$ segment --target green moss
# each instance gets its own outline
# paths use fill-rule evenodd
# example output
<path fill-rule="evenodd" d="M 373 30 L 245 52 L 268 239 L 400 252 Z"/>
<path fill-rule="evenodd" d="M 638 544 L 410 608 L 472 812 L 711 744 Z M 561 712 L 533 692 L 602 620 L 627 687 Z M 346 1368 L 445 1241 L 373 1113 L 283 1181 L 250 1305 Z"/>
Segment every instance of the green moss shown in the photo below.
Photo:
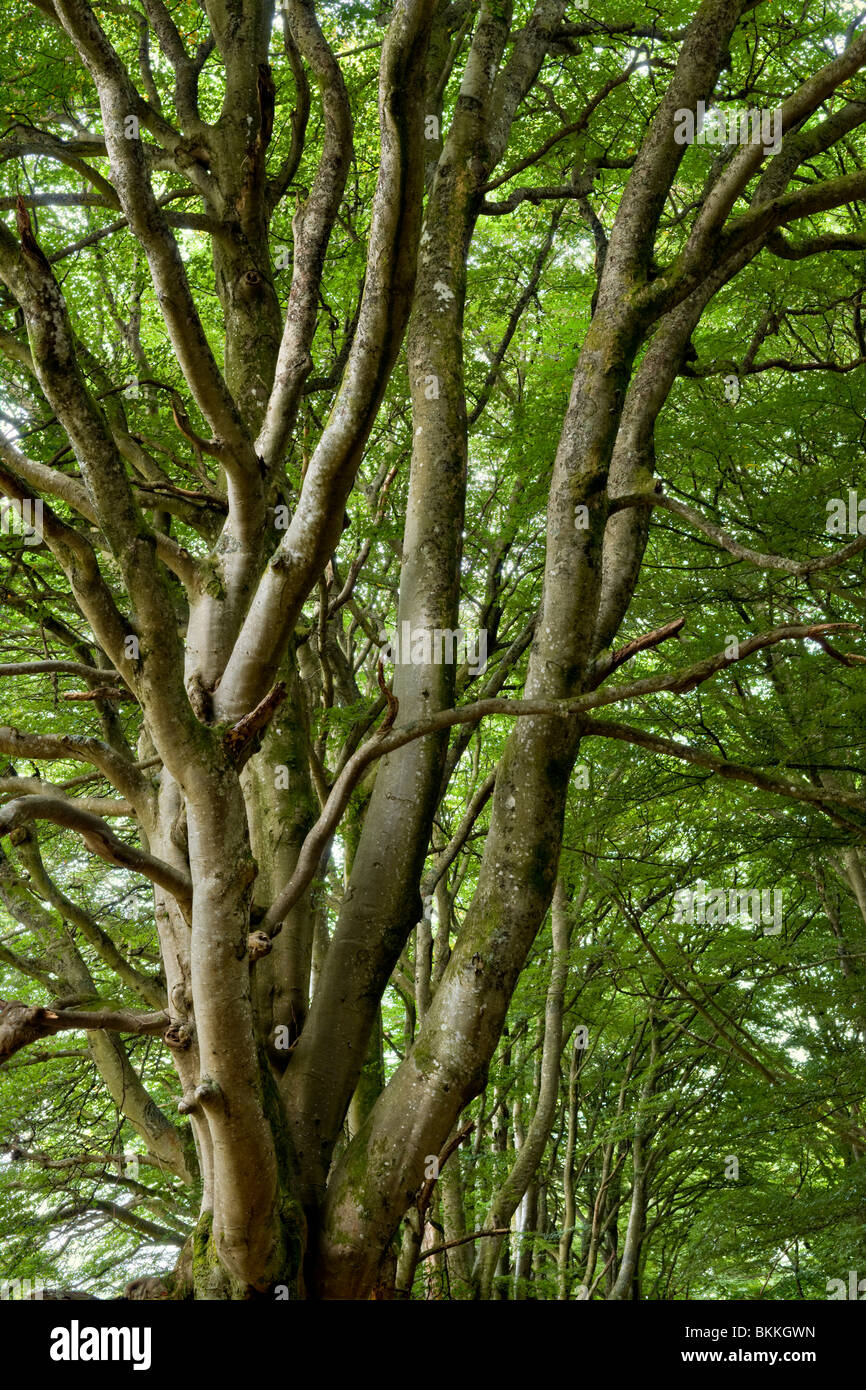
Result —
<path fill-rule="evenodd" d="M 226 596 L 224 581 L 218 568 L 219 562 L 216 557 L 212 557 L 204 563 L 201 569 L 201 580 L 204 591 L 217 600 L 225 600 Z"/>
<path fill-rule="evenodd" d="M 202 1214 L 191 1239 L 193 1299 L 207 1301 L 248 1301 L 249 1293 L 247 1287 L 231 1276 L 220 1263 L 213 1234 L 213 1215 L 209 1211 Z"/>
<path fill-rule="evenodd" d="M 196 1236 L 195 1230 L 187 1240 L 182 1248 L 174 1269 L 171 1274 L 162 1277 L 168 1292 L 168 1296 L 171 1301 L 192 1301 L 194 1297 L 193 1262 L 193 1253 Z"/>
<path fill-rule="evenodd" d="M 279 1274 L 273 1283 L 287 1285 L 291 1301 L 302 1297 L 302 1267 L 307 1241 L 307 1224 L 303 1207 L 297 1195 L 297 1167 L 293 1144 L 282 1101 L 273 1076 L 265 1047 L 260 1043 L 258 1049 L 263 1105 L 274 1139 L 278 1167 L 280 1242 Z"/>
<path fill-rule="evenodd" d="M 305 1298 L 302 1271 L 307 1241 L 307 1225 L 303 1208 L 297 1196 L 296 1167 L 293 1147 L 282 1103 L 270 1067 L 265 1049 L 259 1046 L 263 1106 L 273 1133 L 278 1166 L 279 1194 L 275 1218 L 278 1225 L 278 1251 L 272 1283 L 266 1291 L 256 1291 L 234 1278 L 223 1266 L 219 1258 L 213 1233 L 213 1213 L 208 1211 L 201 1215 L 194 1231 L 182 1249 L 170 1285 L 170 1297 L 176 1301 L 191 1299 L 209 1301 L 260 1301 L 272 1299 L 277 1286 L 286 1286 L 291 1302 Z"/>

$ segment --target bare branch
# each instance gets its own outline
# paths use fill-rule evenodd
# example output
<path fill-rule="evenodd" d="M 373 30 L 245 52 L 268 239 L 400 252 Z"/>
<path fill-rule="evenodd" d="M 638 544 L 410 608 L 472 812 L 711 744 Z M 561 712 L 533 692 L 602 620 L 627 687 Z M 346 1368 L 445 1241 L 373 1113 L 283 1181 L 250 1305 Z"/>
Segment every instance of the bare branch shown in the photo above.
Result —
<path fill-rule="evenodd" d="M 93 737 L 69 734 L 55 735 L 25 732 L 6 726 L 0 726 L 0 752 L 14 759 L 25 758 L 48 761 L 68 760 L 89 763 L 95 767 L 134 805 L 141 805 L 150 792 L 150 786 L 138 767 L 120 754 L 107 743 Z"/>
<path fill-rule="evenodd" d="M 63 788 L 35 777 L 6 776 L 0 778 L 0 798 L 39 795 L 66 801 L 87 813 L 99 816 L 109 816 L 130 817 L 136 814 L 131 803 L 106 797 L 66 797 Z"/>
<path fill-rule="evenodd" d="M 164 1032 L 169 1023 L 168 1015 L 160 1012 L 138 1014 L 122 1010 L 75 1011 L 70 1009 L 53 1010 L 16 1001 L 0 1000 L 0 1064 L 21 1048 L 63 1031 L 104 1030 L 130 1033 L 138 1035 L 158 1035 Z"/>
<path fill-rule="evenodd" d="M 859 836 L 866 834 L 866 799 L 839 790 L 818 790 L 805 784 L 800 784 L 735 763 L 708 752 L 642 730 L 609 721 L 587 721 L 585 736 L 607 738 L 627 742 L 657 754 L 674 757 L 698 767 L 702 767 L 726 779 L 742 782 L 771 793 L 814 806 L 839 825 Z M 851 820 L 839 812 L 850 809 L 865 817 L 863 824 Z"/>
<path fill-rule="evenodd" d="M 605 660 L 598 661 L 593 668 L 593 681 L 601 680 L 642 651 L 653 649 L 680 633 L 685 624 L 685 617 L 675 620 L 652 632 L 632 641 L 614 652 Z"/>
<path fill-rule="evenodd" d="M 183 909 L 189 913 L 192 903 L 192 885 L 189 877 L 173 867 L 143 851 L 122 842 L 101 819 L 78 808 L 76 802 L 53 796 L 34 795 L 25 797 L 7 804 L 0 811 L 0 838 L 36 819 L 48 820 L 78 833 L 92 852 L 114 865 L 140 873 L 172 894 Z"/>
<path fill-rule="evenodd" d="M 693 508 L 663 493 L 657 492 L 646 492 L 627 495 L 611 500 L 610 514 L 632 507 L 658 507 L 682 518 L 712 539 L 726 551 L 761 568 L 780 570 L 797 577 L 802 577 L 843 564 L 866 549 L 866 534 L 829 555 L 806 561 L 798 561 L 785 557 L 759 552 L 743 545 L 722 528 L 709 521 Z"/>

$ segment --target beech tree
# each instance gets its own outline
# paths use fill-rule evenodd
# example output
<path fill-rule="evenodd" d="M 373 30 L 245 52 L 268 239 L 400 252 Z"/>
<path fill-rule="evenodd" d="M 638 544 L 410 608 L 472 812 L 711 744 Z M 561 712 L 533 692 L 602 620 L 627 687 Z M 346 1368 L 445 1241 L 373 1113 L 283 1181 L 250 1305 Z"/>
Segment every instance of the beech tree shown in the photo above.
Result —
<path fill-rule="evenodd" d="M 3 675 L 0 1056 L 15 1118 L 3 1171 L 99 1173 L 52 1213 L 55 1226 L 108 1222 L 177 1258 L 173 1269 L 125 1248 L 130 1297 L 348 1299 L 429 1296 L 525 1296 L 534 1278 L 544 1297 L 693 1296 L 693 1208 L 730 1226 L 711 1144 L 691 1138 L 692 1169 L 671 1140 L 719 1107 L 733 1137 L 751 1085 L 792 1086 L 832 1154 L 816 1203 L 864 1152 L 857 1096 L 803 1022 L 816 998 L 784 996 L 772 942 L 746 999 L 732 930 L 715 950 L 700 916 L 677 942 L 657 938 L 690 874 L 747 861 L 819 915 L 829 939 L 820 990 L 843 989 L 837 1028 L 848 1067 L 865 1024 L 859 951 L 866 911 L 856 724 L 862 550 L 852 456 L 863 438 L 853 385 L 866 360 L 861 316 L 866 37 L 851 6 L 722 0 L 675 6 L 403 0 L 378 16 L 346 2 L 13 0 L 3 148 L 2 311 Z M 89 1151 L 59 1155 L 27 1139 L 23 1116 L 51 1128 L 28 1081 L 54 1074 L 58 1126 L 85 1114 Z M 715 844 L 715 816 L 764 827 L 756 842 Z M 808 825 L 812 859 L 785 866 L 777 846 Z M 769 120 L 699 124 L 713 102 Z M 803 1015 L 786 1042 L 772 1028 L 783 1006 Z M 805 729 L 814 709 L 838 709 L 837 725 Z M 633 1016 L 620 996 L 624 974 L 640 986 Z M 143 1146 L 130 1173 L 125 1134 Z"/>

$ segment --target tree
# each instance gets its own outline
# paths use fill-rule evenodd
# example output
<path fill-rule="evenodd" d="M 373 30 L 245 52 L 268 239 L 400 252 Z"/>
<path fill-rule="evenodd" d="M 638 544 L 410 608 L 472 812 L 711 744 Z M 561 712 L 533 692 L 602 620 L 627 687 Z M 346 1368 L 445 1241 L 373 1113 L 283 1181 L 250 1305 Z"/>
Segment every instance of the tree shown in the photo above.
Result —
<path fill-rule="evenodd" d="M 3 539 L 10 726 L 2 728 L 1 899 L 11 927 L 0 1041 L 25 1117 L 33 1114 L 22 1048 L 86 1029 L 87 1056 L 53 1046 L 32 1054 L 79 1087 L 97 1076 L 113 1104 L 88 1122 L 99 1137 L 68 1166 L 126 1184 L 127 1205 L 78 1192 L 52 1219 L 104 1218 L 180 1251 L 174 1271 L 138 1296 L 337 1299 L 403 1296 L 455 1268 L 469 1296 L 490 1298 L 508 1273 L 506 1230 L 524 1231 L 513 1283 L 574 1296 L 573 1212 L 590 1197 L 578 1263 L 585 1288 L 622 1300 L 644 1285 L 653 1231 L 682 1253 L 683 1181 L 666 1125 L 689 1126 L 735 1075 L 793 1076 L 782 1038 L 744 1034 L 737 964 L 713 957 L 713 986 L 690 980 L 707 944 L 653 945 L 655 904 L 669 899 L 713 819 L 679 782 L 684 807 L 649 818 L 616 790 L 631 747 L 644 750 L 652 779 L 691 769 L 750 789 L 733 804 L 833 839 L 846 891 L 866 911 L 860 848 L 866 805 L 847 764 L 802 748 L 802 710 L 839 683 L 856 703 L 855 578 L 866 542 L 857 525 L 828 529 L 822 496 L 849 498 L 828 433 L 805 430 L 769 474 L 798 493 L 790 511 L 743 476 L 744 454 L 766 445 L 766 410 L 746 440 L 738 396 L 772 376 L 805 414 L 802 383 L 817 371 L 842 443 L 854 430 L 847 378 L 866 362 L 861 306 L 865 38 L 842 6 L 789 17 L 749 0 L 711 0 L 666 16 L 570 14 L 565 0 L 520 4 L 401 0 L 381 23 L 351 4 L 163 3 L 93 7 L 84 0 L 16 4 L 0 233 L 4 420 L 0 489 L 22 520 Z M 597 1145 L 580 1151 L 573 944 L 596 917 L 640 984 L 637 1016 L 614 1021 L 621 1052 L 601 1065 Z M 674 837 L 679 855 L 654 885 L 603 850 L 610 826 L 628 827 L 650 863 Z M 842 1089 L 816 1114 L 853 1162 L 862 1154 L 856 1093 Z M 495 1125 L 504 1145 L 472 1204 L 465 1193 L 468 1137 Z M 817 861 L 804 887 L 842 943 L 846 935 Z M 608 793 L 580 809 L 582 757 L 610 767 Z M 566 1220 L 546 1256 L 538 1206 L 561 1196 Z M 27 1146 L 19 1123 L 10 1151 L 44 1177 L 60 1159 Z M 649 1266 L 658 1290 L 688 1266 L 662 1244 Z M 159 1184 L 125 1176 L 130 1128 Z M 768 768 L 760 702 L 768 691 L 781 752 Z M 712 1211 L 717 1185 L 710 1160 L 691 1200 Z M 630 725 L 595 712 L 626 703 L 639 711 Z M 859 966 L 839 945 L 857 1011 Z M 773 865 L 773 835 L 742 853 Z M 769 412 L 779 442 L 790 418 L 778 401 Z M 714 100 L 734 113 L 699 128 Z"/>

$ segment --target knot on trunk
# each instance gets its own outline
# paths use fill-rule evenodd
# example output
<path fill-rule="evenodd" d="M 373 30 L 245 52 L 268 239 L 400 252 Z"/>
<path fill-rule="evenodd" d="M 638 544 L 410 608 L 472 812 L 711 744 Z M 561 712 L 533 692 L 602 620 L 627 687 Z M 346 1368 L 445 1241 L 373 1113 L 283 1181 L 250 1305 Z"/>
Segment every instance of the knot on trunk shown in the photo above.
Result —
<path fill-rule="evenodd" d="M 218 1083 L 209 1076 L 203 1076 L 195 1089 L 194 1095 L 197 1102 L 203 1104 L 220 1099 L 222 1096 L 222 1091 Z"/>
<path fill-rule="evenodd" d="M 190 1047 L 192 1040 L 191 1032 L 185 1024 L 181 1023 L 171 1024 L 162 1037 L 168 1047 L 177 1050 L 186 1050 Z"/>
<path fill-rule="evenodd" d="M 273 945 L 272 940 L 264 930 L 258 930 L 251 933 L 248 938 L 248 948 L 249 958 L 251 963 L 270 953 Z"/>
<path fill-rule="evenodd" d="M 177 1103 L 177 1111 L 181 1114 L 187 1114 L 210 1102 L 218 1100 L 222 1097 L 222 1092 L 217 1082 L 207 1076 L 203 1076 L 194 1089 L 188 1089 Z"/>
<path fill-rule="evenodd" d="M 237 287 L 237 297 L 243 301 L 255 301 L 261 297 L 263 285 L 263 278 L 257 270 L 249 270 L 240 277 Z"/>

